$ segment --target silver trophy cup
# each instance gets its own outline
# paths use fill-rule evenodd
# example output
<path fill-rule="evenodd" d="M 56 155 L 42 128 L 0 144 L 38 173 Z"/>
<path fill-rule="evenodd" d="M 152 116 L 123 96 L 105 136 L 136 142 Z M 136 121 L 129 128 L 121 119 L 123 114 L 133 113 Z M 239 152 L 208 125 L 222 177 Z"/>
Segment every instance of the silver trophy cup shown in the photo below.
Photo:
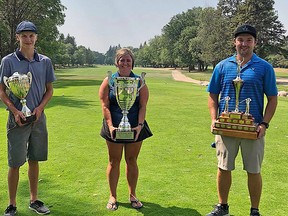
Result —
<path fill-rule="evenodd" d="M 28 93 L 31 86 L 32 80 L 32 76 L 31 72 L 29 72 L 26 74 L 21 74 L 17 72 L 16 71 L 13 75 L 8 78 L 5 76 L 3 77 L 3 81 L 4 83 L 11 92 L 18 98 L 19 98 L 22 105 L 22 112 L 26 118 L 26 122 L 21 119 L 22 123 L 25 123 L 30 122 L 35 120 L 35 116 L 31 116 L 31 110 L 27 107 L 26 103 L 26 99 L 25 99 Z"/>
<path fill-rule="evenodd" d="M 142 71 L 141 78 L 129 77 L 118 77 L 114 78 L 114 86 L 111 86 L 114 90 L 117 102 L 122 111 L 123 116 L 119 125 L 115 132 L 115 137 L 113 137 L 117 140 L 134 140 L 135 136 L 135 131 L 131 130 L 131 126 L 130 124 L 127 116 L 130 109 L 133 105 L 136 99 L 136 97 L 141 88 L 145 85 L 145 81 L 144 77 L 146 73 Z M 110 86 L 112 73 L 112 72 L 108 71 L 108 80 Z M 140 80 L 143 81 L 141 85 L 138 90 L 138 85 Z"/>

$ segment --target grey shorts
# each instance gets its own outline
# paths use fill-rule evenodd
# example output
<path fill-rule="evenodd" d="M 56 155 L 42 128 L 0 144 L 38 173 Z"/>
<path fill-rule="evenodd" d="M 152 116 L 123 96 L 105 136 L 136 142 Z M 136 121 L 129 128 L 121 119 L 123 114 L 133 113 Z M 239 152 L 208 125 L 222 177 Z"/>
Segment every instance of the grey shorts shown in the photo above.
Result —
<path fill-rule="evenodd" d="M 259 139 L 255 140 L 244 139 L 231 137 L 216 135 L 215 137 L 216 149 L 216 153 L 218 160 L 218 167 L 224 170 L 228 170 L 230 171 L 235 169 L 235 160 L 238 154 L 239 149 L 241 149 L 241 152 L 243 164 L 243 169 L 250 173 L 260 173 L 261 169 L 262 162 L 264 157 L 264 141 L 265 143 L 264 137 Z"/>
<path fill-rule="evenodd" d="M 32 123 L 19 127 L 15 121 L 13 114 L 9 112 L 9 115 L 7 125 L 8 152 L 8 163 L 9 167 L 19 167 L 23 165 L 27 161 L 25 160 L 43 161 L 47 160 L 48 152 L 48 134 L 46 124 L 46 117 L 43 112 L 41 116 L 37 122 Z"/>

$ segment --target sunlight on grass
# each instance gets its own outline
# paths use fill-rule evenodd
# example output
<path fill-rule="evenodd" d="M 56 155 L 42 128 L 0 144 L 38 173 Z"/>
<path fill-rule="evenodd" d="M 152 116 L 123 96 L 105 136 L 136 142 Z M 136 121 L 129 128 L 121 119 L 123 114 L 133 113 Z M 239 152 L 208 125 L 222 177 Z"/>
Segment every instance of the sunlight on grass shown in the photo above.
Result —
<path fill-rule="evenodd" d="M 138 185 L 137 195 L 146 206 L 138 211 L 131 209 L 128 199 L 128 193 L 125 175 L 125 160 L 122 161 L 118 192 L 119 209 L 112 213 L 105 209 L 109 194 L 106 178 L 107 150 L 105 142 L 99 135 L 102 119 L 101 107 L 98 97 L 98 89 L 108 70 L 116 71 L 115 66 L 100 66 L 95 68 L 62 69 L 56 71 L 57 80 L 54 85 L 54 95 L 46 109 L 49 134 L 49 160 L 41 165 L 39 188 L 39 197 L 50 207 L 52 214 L 57 216 L 102 215 L 133 215 L 164 216 L 168 215 L 195 216 L 205 215 L 217 201 L 216 180 L 216 163 L 215 150 L 210 147 L 215 137 L 210 133 L 210 119 L 207 104 L 207 96 L 206 87 L 188 83 L 176 82 L 172 79 L 171 70 L 155 70 L 148 68 L 135 68 L 135 73 L 139 74 L 143 71 L 147 72 L 146 81 L 149 88 L 150 96 L 147 109 L 147 119 L 154 136 L 144 141 L 139 158 L 140 175 Z M 287 122 L 287 98 L 280 98 L 278 108 L 267 132 L 265 157 L 263 167 L 263 178 L 264 184 L 262 200 L 260 208 L 263 215 L 285 215 L 288 210 L 286 201 L 288 184 L 286 180 L 287 170 L 286 145 L 288 141 Z M 246 175 L 242 168 L 242 161 L 238 158 L 229 200 L 232 215 L 247 215 L 250 207 L 248 194 L 246 186 Z M 5 127 L 7 116 L 4 106 L 0 101 L 0 138 L 1 142 L 0 161 L 1 170 L 0 175 L 1 182 L 0 187 L 0 209 L 5 210 L 7 202 L 7 162 L 6 131 Z M 29 200 L 27 173 L 27 164 L 21 168 L 18 196 L 18 207 L 19 215 L 32 215 L 26 206 Z M 212 74 L 199 73 L 199 77 L 206 80 Z M 185 75 L 195 75 L 194 71 Z"/>

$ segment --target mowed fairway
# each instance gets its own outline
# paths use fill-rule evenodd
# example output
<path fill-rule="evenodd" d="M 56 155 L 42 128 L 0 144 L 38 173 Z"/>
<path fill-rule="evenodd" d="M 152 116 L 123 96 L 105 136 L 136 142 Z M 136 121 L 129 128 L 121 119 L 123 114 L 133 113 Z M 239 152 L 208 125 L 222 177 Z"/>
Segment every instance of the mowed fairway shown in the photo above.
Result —
<path fill-rule="evenodd" d="M 147 119 L 154 136 L 144 141 L 138 160 L 140 172 L 137 195 L 146 207 L 138 211 L 131 208 L 128 199 L 128 192 L 125 174 L 125 160 L 122 161 L 121 174 L 118 186 L 118 193 L 119 209 L 112 213 L 105 208 L 109 197 L 109 191 L 106 178 L 107 152 L 105 141 L 99 135 L 102 122 L 102 115 L 100 103 L 98 97 L 98 89 L 108 70 L 116 71 L 114 66 L 101 66 L 93 68 L 63 69 L 56 71 L 57 80 L 54 84 L 54 95 L 46 109 L 49 134 L 49 160 L 40 164 L 39 197 L 50 207 L 51 215 L 60 216 L 76 216 L 83 215 L 88 216 L 119 215 L 128 216 L 132 215 L 159 216 L 199 216 L 207 214 L 217 202 L 216 180 L 217 162 L 214 149 L 209 146 L 215 138 L 210 132 L 210 118 L 207 106 L 207 96 L 206 87 L 189 83 L 177 82 L 172 79 L 170 70 L 158 70 L 137 68 L 133 71 L 139 75 L 143 70 L 147 73 L 146 82 L 149 88 L 150 94 L 147 110 Z M 262 172 L 263 178 L 263 192 L 260 209 L 263 216 L 286 215 L 288 211 L 288 188 L 287 175 L 288 171 L 287 148 L 288 139 L 287 120 L 288 98 L 279 98 L 278 109 L 267 133 L 266 142 L 266 149 Z M 246 174 L 242 169 L 241 159 L 238 157 L 235 171 L 233 173 L 233 182 L 229 198 L 230 210 L 231 215 L 237 216 L 248 215 L 250 207 L 249 197 L 247 187 Z M 8 201 L 7 186 L 7 159 L 6 128 L 7 113 L 4 105 L 0 101 L 0 215 L 5 209 Z M 20 169 L 20 179 L 17 198 L 18 214 L 22 216 L 37 215 L 28 209 L 29 195 L 27 171 L 27 163 Z"/>

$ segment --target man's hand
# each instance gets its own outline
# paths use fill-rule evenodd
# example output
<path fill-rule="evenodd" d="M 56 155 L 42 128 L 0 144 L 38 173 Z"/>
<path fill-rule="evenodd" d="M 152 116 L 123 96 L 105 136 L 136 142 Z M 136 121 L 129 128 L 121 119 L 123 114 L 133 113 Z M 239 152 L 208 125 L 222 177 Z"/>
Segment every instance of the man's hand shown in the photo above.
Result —
<path fill-rule="evenodd" d="M 212 134 L 214 126 L 216 121 L 216 119 L 214 120 L 212 120 L 210 128 Z"/>
<path fill-rule="evenodd" d="M 22 112 L 20 111 L 15 111 L 17 112 L 13 113 L 15 120 L 15 121 L 20 127 L 24 125 L 23 123 L 22 125 L 21 119 L 25 121 L 26 119 L 26 118 Z"/>
<path fill-rule="evenodd" d="M 258 134 L 258 139 L 259 139 L 265 136 L 266 130 L 266 129 L 265 125 L 259 124 L 257 130 L 256 130 Z"/>
<path fill-rule="evenodd" d="M 33 115 L 37 116 L 36 117 L 36 120 L 34 121 L 38 121 L 39 117 L 40 118 L 43 111 L 43 109 L 38 106 L 38 107 L 35 108 L 32 114 Z"/>

